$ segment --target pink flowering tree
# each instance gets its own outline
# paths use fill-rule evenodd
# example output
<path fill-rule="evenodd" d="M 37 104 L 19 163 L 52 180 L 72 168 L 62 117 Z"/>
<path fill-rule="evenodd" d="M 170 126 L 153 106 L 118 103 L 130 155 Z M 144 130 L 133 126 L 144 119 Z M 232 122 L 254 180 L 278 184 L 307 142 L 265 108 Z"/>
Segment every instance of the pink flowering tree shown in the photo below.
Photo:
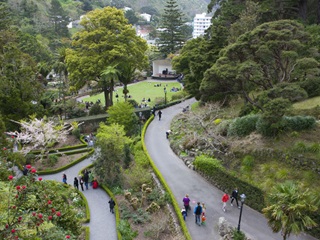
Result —
<path fill-rule="evenodd" d="M 38 178 L 36 169 L 30 165 L 26 165 L 29 171 L 28 175 L 17 179 L 11 175 L 8 178 L 9 181 L 0 183 L 2 191 L 0 193 L 0 239 L 66 239 L 78 239 L 81 231 L 81 225 L 78 210 L 70 203 L 74 197 L 78 194 L 75 190 L 66 191 L 65 188 L 70 188 L 62 184 L 51 181 L 42 181 L 42 178 Z M 69 197 L 66 192 L 70 193 Z"/>

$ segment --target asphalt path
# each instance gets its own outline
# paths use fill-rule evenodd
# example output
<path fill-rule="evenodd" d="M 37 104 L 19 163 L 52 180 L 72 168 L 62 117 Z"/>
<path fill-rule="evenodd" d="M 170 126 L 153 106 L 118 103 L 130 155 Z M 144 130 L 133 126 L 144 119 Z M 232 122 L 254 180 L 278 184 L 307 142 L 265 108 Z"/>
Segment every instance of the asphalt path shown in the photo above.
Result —
<path fill-rule="evenodd" d="M 162 117 L 159 122 L 158 116 L 151 122 L 146 132 L 145 139 L 146 146 L 149 153 L 155 164 L 168 184 L 181 208 L 183 207 L 182 198 L 188 193 L 191 200 L 191 204 L 192 212 L 197 201 L 206 203 L 206 214 L 207 218 L 205 226 L 199 226 L 195 224 L 194 216 L 189 212 L 186 223 L 193 240 L 198 240 L 219 239 L 218 228 L 218 221 L 220 217 L 224 217 L 235 229 L 238 225 L 240 212 L 235 203 L 233 207 L 230 206 L 230 200 L 227 205 L 227 211 L 223 213 L 221 200 L 223 192 L 212 185 L 196 172 L 188 168 L 181 159 L 176 156 L 171 149 L 164 133 L 170 128 L 170 124 L 174 116 L 178 114 L 182 114 L 182 109 L 195 101 L 194 99 L 190 99 L 179 104 L 162 110 Z M 281 233 L 273 233 L 267 224 L 266 220 L 262 214 L 250 208 L 244 204 L 240 228 L 251 240 L 282 240 Z M 290 236 L 289 240 L 317 240 L 307 234 L 302 234 L 298 236 Z M 242 194 L 241 189 L 239 189 L 239 195 Z"/>
<path fill-rule="evenodd" d="M 109 207 L 108 202 L 110 198 L 109 197 L 104 190 L 100 189 L 102 188 L 94 189 L 89 186 L 89 190 L 86 190 L 84 185 L 84 191 L 82 192 L 87 199 L 90 210 L 90 221 L 87 225 L 90 229 L 90 240 L 117 240 L 116 226 L 115 215 L 109 212 Z M 86 159 L 64 171 L 67 176 L 67 183 L 73 186 L 73 181 L 74 177 L 77 177 L 80 170 L 91 164 L 95 157 L 94 154 Z M 54 180 L 58 181 L 62 184 L 62 176 L 63 172 L 58 173 L 50 175 L 46 175 L 40 176 L 45 180 Z M 81 191 L 80 184 L 79 185 L 80 192 Z"/>

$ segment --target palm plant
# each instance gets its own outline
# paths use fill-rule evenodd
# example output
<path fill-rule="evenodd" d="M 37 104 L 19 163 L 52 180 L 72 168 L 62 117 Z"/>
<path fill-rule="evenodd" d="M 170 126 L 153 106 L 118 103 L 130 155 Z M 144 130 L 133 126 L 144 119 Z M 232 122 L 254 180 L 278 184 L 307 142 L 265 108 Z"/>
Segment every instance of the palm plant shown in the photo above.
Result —
<path fill-rule="evenodd" d="M 281 232 L 284 240 L 285 240 L 289 237 L 291 233 L 298 234 L 303 231 L 318 226 L 312 218 L 311 220 L 310 214 L 317 211 L 319 206 L 319 198 L 308 189 L 302 191 L 297 184 L 291 181 L 287 181 L 274 187 L 269 197 L 269 206 L 262 210 L 268 221 L 269 226 L 271 227 L 274 232 Z"/>
<path fill-rule="evenodd" d="M 115 68 L 117 67 L 112 65 L 110 66 L 109 66 L 104 70 L 100 73 L 101 78 L 99 82 L 98 81 L 99 85 L 98 87 L 102 89 L 104 93 L 105 101 L 105 108 L 107 109 L 108 107 L 113 105 L 113 99 L 114 81 L 119 79 L 119 71 Z"/>

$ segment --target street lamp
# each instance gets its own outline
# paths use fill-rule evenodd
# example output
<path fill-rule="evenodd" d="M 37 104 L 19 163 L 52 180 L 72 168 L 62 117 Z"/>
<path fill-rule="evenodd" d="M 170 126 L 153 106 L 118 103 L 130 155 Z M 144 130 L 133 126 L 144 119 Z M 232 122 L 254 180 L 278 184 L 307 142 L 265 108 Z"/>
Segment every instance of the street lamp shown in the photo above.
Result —
<path fill-rule="evenodd" d="M 165 106 L 167 103 L 167 97 L 166 96 L 167 92 L 166 88 L 164 88 L 165 100 Z"/>
<path fill-rule="evenodd" d="M 239 218 L 238 229 L 237 229 L 239 233 L 240 231 L 240 226 L 242 214 L 243 206 L 246 196 L 245 194 L 241 194 L 240 196 L 241 200 L 241 205 Z"/>

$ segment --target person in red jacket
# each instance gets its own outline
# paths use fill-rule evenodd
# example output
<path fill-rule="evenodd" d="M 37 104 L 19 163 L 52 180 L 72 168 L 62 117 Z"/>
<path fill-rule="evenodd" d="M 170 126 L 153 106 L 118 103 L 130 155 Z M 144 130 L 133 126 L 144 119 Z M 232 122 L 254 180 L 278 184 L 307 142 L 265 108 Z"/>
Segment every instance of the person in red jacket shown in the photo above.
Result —
<path fill-rule="evenodd" d="M 229 195 L 225 193 L 224 193 L 222 197 L 223 208 L 222 206 L 222 208 L 225 213 L 226 210 L 226 204 L 229 199 Z"/>

